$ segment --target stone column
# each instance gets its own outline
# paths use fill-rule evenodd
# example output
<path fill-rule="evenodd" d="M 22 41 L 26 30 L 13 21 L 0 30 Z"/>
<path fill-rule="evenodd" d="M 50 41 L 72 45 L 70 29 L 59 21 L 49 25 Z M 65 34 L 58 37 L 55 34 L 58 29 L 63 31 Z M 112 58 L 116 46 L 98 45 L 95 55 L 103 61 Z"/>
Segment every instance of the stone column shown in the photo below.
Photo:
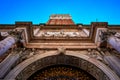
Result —
<path fill-rule="evenodd" d="M 114 36 L 110 36 L 108 39 L 108 43 L 120 53 L 120 39 Z"/>
<path fill-rule="evenodd" d="M 8 37 L 4 39 L 5 40 L 0 41 L 0 56 L 6 52 L 14 43 L 15 45 L 15 41 L 14 37 Z"/>
<path fill-rule="evenodd" d="M 11 46 L 17 42 L 22 40 L 22 33 L 23 31 L 22 30 L 18 31 L 20 30 L 16 31 L 18 30 L 14 30 L 9 32 L 8 32 L 10 36 L 9 36 L 0 42 L 0 55 L 4 54 L 8 49 L 10 49 Z"/>

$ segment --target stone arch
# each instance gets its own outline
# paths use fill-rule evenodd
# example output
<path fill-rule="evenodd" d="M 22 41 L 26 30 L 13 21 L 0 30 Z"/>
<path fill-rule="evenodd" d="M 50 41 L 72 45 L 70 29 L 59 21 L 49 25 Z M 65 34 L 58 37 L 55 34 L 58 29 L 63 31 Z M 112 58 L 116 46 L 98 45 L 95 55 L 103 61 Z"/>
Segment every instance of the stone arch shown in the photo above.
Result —
<path fill-rule="evenodd" d="M 57 51 L 48 51 L 48 52 L 41 54 L 37 54 L 30 58 L 24 61 L 17 66 L 9 73 L 8 74 L 5 78 L 7 80 L 7 79 L 20 80 L 25 80 L 31 76 L 32 74 L 41 69 L 47 66 L 54 65 L 62 64 L 69 65 L 73 66 L 78 67 L 86 71 L 98 80 L 119 80 L 118 76 L 110 69 L 107 66 L 100 62 L 94 59 L 92 59 L 85 55 L 75 52 L 71 51 L 67 51 L 63 54 L 59 54 L 61 53 Z"/>

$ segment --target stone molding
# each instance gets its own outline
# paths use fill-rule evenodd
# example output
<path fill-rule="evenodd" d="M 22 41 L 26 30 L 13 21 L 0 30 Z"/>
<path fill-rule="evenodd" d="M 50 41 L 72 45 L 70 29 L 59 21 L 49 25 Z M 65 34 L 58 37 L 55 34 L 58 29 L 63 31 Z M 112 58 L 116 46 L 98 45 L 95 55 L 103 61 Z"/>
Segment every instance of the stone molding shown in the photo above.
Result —
<path fill-rule="evenodd" d="M 45 67 L 55 65 L 63 64 L 77 67 L 82 69 L 86 71 L 96 78 L 98 80 L 119 80 L 119 77 L 108 67 L 99 61 L 96 60 L 88 57 L 88 56 L 75 52 L 71 51 L 67 51 L 63 54 L 65 55 L 59 55 L 59 51 L 48 51 L 48 52 L 41 54 L 37 54 L 30 58 L 24 61 L 14 68 L 5 78 L 5 79 L 22 80 L 26 80 L 28 78 L 38 70 L 39 70 Z"/>

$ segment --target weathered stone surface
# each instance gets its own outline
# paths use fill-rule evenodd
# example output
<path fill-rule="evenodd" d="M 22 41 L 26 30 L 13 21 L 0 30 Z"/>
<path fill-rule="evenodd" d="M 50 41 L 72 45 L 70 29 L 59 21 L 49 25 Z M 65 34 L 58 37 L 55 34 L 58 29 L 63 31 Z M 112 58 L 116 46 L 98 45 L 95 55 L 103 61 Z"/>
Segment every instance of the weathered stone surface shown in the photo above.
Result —
<path fill-rule="evenodd" d="M 56 53 L 51 51 L 52 52 L 48 52 L 43 54 L 36 55 L 27 60 L 26 60 L 22 63 L 20 64 L 7 75 L 5 79 L 11 79 L 9 78 L 13 79 L 15 78 L 19 80 L 22 78 L 22 80 L 24 80 L 28 78 L 30 76 L 35 72 L 38 70 L 39 70 L 47 66 L 54 65 L 62 64 L 65 65 L 69 65 L 77 67 L 82 69 L 86 71 L 92 75 L 98 80 L 119 80 L 119 78 L 106 66 L 95 59 L 88 59 L 90 58 L 86 56 L 81 54 L 82 55 L 77 55 L 77 53 L 71 54 L 71 52 L 67 53 L 64 54 L 66 55 L 60 55 Z M 107 76 L 108 77 L 110 78 L 105 79 L 107 78 L 102 77 L 103 74 Z M 78 66 L 79 65 L 81 66 Z M 22 75 L 23 74 L 25 75 Z"/>

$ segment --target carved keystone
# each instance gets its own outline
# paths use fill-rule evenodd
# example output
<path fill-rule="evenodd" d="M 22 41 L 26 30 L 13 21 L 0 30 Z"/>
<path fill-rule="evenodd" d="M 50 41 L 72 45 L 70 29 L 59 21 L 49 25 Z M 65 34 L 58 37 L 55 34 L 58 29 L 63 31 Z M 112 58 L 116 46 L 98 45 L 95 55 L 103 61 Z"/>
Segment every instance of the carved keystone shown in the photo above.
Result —
<path fill-rule="evenodd" d="M 58 50 L 59 54 L 64 54 L 66 50 L 64 47 L 59 47 Z"/>

